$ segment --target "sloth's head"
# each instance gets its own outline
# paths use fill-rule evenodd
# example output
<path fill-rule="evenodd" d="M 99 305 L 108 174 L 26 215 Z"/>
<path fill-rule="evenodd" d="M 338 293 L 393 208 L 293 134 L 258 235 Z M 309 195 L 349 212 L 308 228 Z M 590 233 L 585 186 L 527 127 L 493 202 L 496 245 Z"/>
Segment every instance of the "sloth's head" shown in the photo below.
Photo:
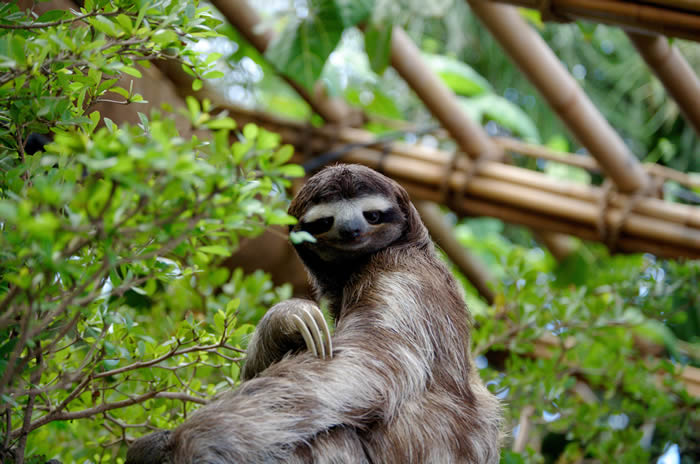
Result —
<path fill-rule="evenodd" d="M 325 262 L 353 261 L 365 257 L 385 248 L 428 239 L 425 229 L 405 190 L 394 181 L 366 167 L 358 165 L 339 165 L 326 168 L 310 178 L 291 203 L 289 213 L 298 219 L 298 223 L 292 227 L 291 231 L 306 231 L 316 239 L 316 243 L 306 242 L 296 246 L 302 258 L 311 253 Z"/>

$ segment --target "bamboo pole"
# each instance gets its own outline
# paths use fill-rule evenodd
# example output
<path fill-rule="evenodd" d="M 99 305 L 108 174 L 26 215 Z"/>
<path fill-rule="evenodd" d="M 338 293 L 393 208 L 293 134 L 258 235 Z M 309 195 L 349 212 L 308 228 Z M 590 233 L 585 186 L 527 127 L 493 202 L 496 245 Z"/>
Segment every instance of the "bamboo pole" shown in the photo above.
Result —
<path fill-rule="evenodd" d="M 559 181 L 538 172 L 488 160 L 479 162 L 478 176 L 524 186 L 596 204 L 601 201 L 602 189 L 593 186 Z M 698 207 L 668 202 L 654 198 L 647 198 L 636 204 L 634 210 L 658 219 L 687 225 L 691 227 L 700 227 L 700 215 Z M 305 148 L 315 152 L 328 150 L 331 143 L 348 144 L 371 144 L 376 136 L 364 130 L 346 127 L 338 128 L 321 128 L 314 129 L 314 137 Z M 433 148 L 420 145 L 411 145 L 400 142 L 393 142 L 390 147 L 391 152 L 402 158 L 402 162 L 410 164 L 411 160 L 424 161 L 432 164 L 434 178 L 440 178 L 445 172 L 446 166 L 452 163 L 452 154 Z M 240 109 L 232 109 L 243 120 L 250 119 L 272 127 L 282 135 L 284 140 L 295 145 L 299 139 L 298 135 L 304 133 L 305 128 L 303 124 L 290 122 L 278 117 Z M 610 197 L 610 203 L 622 209 L 628 196 L 614 192 Z M 471 161 L 462 157 L 454 166 L 467 172 L 471 167 Z M 672 173 L 683 174 L 673 170 L 666 168 L 666 175 L 673 177 Z M 508 148 L 521 148 L 522 141 Z M 578 155 L 568 155 L 572 158 L 585 158 Z M 564 156 L 553 155 L 558 160 Z M 423 169 L 425 165 L 421 165 L 415 169 Z"/>
<path fill-rule="evenodd" d="M 664 36 L 651 36 L 627 31 L 627 35 L 652 70 L 657 76 L 677 103 L 686 119 L 693 127 L 696 133 L 700 136 L 700 81 L 676 47 L 672 46 Z"/>
<path fill-rule="evenodd" d="M 611 178 L 622 192 L 631 192 L 646 187 L 647 177 L 640 164 L 627 148 L 623 141 L 602 116 L 544 41 L 533 29 L 526 24 L 515 8 L 482 0 L 467 0 L 472 9 L 544 97 L 566 125 L 597 161 L 607 176 Z"/>
<path fill-rule="evenodd" d="M 647 3 L 649 4 L 667 8 L 673 8 L 677 9 L 695 11 L 700 12 L 700 2 L 697 0 L 642 0 L 642 3 Z"/>
<path fill-rule="evenodd" d="M 511 137 L 491 136 L 492 142 L 500 146 L 502 150 L 508 153 L 520 155 L 538 159 L 542 159 L 558 163 L 582 168 L 590 172 L 600 173 L 601 169 L 595 159 L 587 155 L 556 151 L 543 146 L 525 142 Z M 650 175 L 665 180 L 672 180 L 691 189 L 700 188 L 700 175 L 691 175 L 654 163 L 642 163 L 643 169 Z M 417 129 L 415 125 L 409 124 L 402 124 L 397 121 L 395 125 L 400 130 L 410 131 Z M 405 156 L 412 156 L 416 153 L 420 153 L 423 148 L 430 151 L 427 147 L 413 145 Z M 437 137 L 450 137 L 443 129 L 438 129 L 433 133 Z M 389 120 L 382 120 L 385 125 L 392 125 Z"/>
<path fill-rule="evenodd" d="M 343 161 L 361 163 L 380 170 L 412 188 L 421 195 L 417 198 L 445 203 L 445 181 L 450 192 L 464 192 L 454 196 L 451 206 L 460 214 L 492 216 L 538 229 L 566 233 L 588 240 L 601 240 L 599 225 L 601 218 L 600 204 L 605 191 L 600 187 L 570 184 L 549 178 L 541 173 L 492 161 L 479 162 L 474 173 L 468 176 L 470 159 L 462 158 L 456 168 L 450 165 L 450 154 L 438 150 L 393 143 L 388 154 L 379 149 L 357 148 L 345 155 Z M 620 222 L 619 249 L 626 251 L 648 251 L 666 257 L 700 257 L 700 208 L 678 204 L 667 203 L 657 199 L 645 197 L 636 200 L 627 216 L 623 217 L 629 198 L 624 193 L 611 194 L 602 221 L 609 228 Z M 309 148 L 307 137 L 312 136 L 314 141 L 310 146 L 315 150 L 336 149 L 349 143 L 365 143 L 372 136 L 357 129 L 341 128 L 314 128 L 306 134 L 302 131 L 303 125 L 260 113 L 232 108 L 231 112 L 239 122 L 254 122 L 280 134 L 285 142 L 295 145 L 303 152 Z M 358 134 L 358 139 L 352 139 L 352 134 Z"/>
<path fill-rule="evenodd" d="M 441 79 L 428 68 L 421 57 L 420 51 L 402 29 L 395 26 L 392 33 L 391 54 L 392 65 L 401 76 L 416 93 L 464 152 L 473 159 L 493 158 L 500 157 L 503 152 L 499 145 L 495 144 L 481 126 L 467 115 L 458 104 L 456 95 L 443 83 Z M 540 235 L 545 236 L 551 234 L 544 243 L 558 248 L 549 250 L 557 257 L 562 258 L 572 249 L 558 245 L 565 243 L 565 237 L 560 237 L 553 233 L 542 231 Z M 469 260 L 458 258 L 467 268 L 470 273 L 474 259 Z M 448 249 L 456 251 L 456 246 Z"/>
<path fill-rule="evenodd" d="M 392 33 L 391 46 L 391 61 L 392 65 L 455 140 L 463 152 L 475 159 L 483 156 L 494 158 L 500 154 L 500 150 L 491 141 L 488 136 L 478 124 L 465 115 L 459 105 L 453 92 L 442 82 L 438 76 L 431 72 L 423 60 L 418 49 L 402 29 L 394 26 Z"/>
<path fill-rule="evenodd" d="M 597 162 L 589 156 L 560 152 L 549 149 L 545 147 L 524 142 L 516 139 L 504 137 L 494 137 L 494 142 L 502 146 L 507 152 L 515 153 L 526 156 L 555 162 L 582 168 L 592 172 L 600 172 L 601 170 Z M 700 188 L 700 177 L 694 177 L 682 172 L 660 165 L 653 163 L 645 163 L 641 165 L 648 174 L 664 179 L 672 180 L 690 188 Z"/>
<path fill-rule="evenodd" d="M 560 234 L 543 233 L 541 230 L 535 230 L 535 237 L 547 247 L 555 258 L 559 261 L 561 261 L 573 253 L 577 249 L 577 245 L 571 237 L 566 235 Z"/>
<path fill-rule="evenodd" d="M 565 21 L 582 19 L 614 25 L 635 32 L 659 34 L 691 40 L 700 41 L 700 17 L 697 13 L 698 9 L 698 2 L 694 0 L 672 0 L 684 4 L 683 11 L 671 4 L 671 0 L 662 7 L 638 2 L 631 2 L 611 0 L 550 0 L 548 9 L 543 12 L 543 19 L 551 18 Z M 538 0 L 494 0 L 502 3 L 506 3 L 535 9 L 539 9 L 542 3 Z M 660 4 L 663 0 L 659 0 L 652 3 Z M 688 4 L 695 8 L 687 8 Z"/>

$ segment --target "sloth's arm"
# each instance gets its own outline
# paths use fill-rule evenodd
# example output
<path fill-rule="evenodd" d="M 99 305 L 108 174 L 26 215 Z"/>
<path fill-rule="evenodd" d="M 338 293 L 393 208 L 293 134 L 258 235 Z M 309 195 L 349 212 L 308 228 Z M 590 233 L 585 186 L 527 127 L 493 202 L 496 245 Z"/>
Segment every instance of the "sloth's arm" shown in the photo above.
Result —
<path fill-rule="evenodd" d="M 277 304 L 269 309 L 258 325 L 248 346 L 246 361 L 241 373 L 241 380 L 248 380 L 254 377 L 274 363 L 280 361 L 288 353 L 297 351 L 305 348 L 314 355 L 322 359 L 332 358 L 332 343 L 328 326 L 318 305 L 310 300 L 298 299 L 294 298 Z"/>
<path fill-rule="evenodd" d="M 227 394 L 197 411 L 173 433 L 172 443 L 175 464 L 198 462 L 217 464 L 235 462 L 284 462 L 299 443 L 307 443 L 320 433 L 339 426 L 364 428 L 375 422 L 391 420 L 403 400 L 415 397 L 425 387 L 430 371 L 430 353 L 416 338 L 403 335 L 377 311 L 370 310 L 363 313 L 353 324 L 347 317 L 334 335 L 334 358 L 322 360 L 307 352 L 286 358 L 270 367 L 258 376 L 242 384 L 238 390 Z"/>

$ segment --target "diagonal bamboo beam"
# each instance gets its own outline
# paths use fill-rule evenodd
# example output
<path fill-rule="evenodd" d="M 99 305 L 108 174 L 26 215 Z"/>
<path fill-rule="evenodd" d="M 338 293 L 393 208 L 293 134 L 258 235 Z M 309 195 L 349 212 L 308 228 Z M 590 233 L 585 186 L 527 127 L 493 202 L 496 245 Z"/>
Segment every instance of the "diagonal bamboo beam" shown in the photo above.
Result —
<path fill-rule="evenodd" d="M 624 192 L 633 192 L 646 187 L 648 179 L 639 162 L 628 149 L 620 137 L 597 110 L 574 79 L 566 70 L 556 56 L 540 36 L 522 18 L 515 8 L 483 0 L 467 0 L 472 10 L 486 26 L 524 73 L 540 92 L 573 134 L 598 162 L 606 175 L 613 180 L 618 189 Z"/>
<path fill-rule="evenodd" d="M 448 88 L 436 74 L 432 72 L 424 62 L 419 50 L 403 30 L 398 27 L 394 27 L 392 32 L 391 45 L 391 63 L 394 68 L 414 91 L 430 111 L 457 143 L 461 150 L 471 158 L 476 159 L 481 157 L 494 158 L 502 153 L 499 147 L 492 143 L 488 136 L 478 123 L 474 122 L 466 115 L 457 102 L 455 94 Z"/>
<path fill-rule="evenodd" d="M 662 36 L 642 34 L 628 31 L 627 35 L 651 69 L 661 81 L 669 93 L 673 97 L 687 121 L 693 126 L 696 134 L 700 135 L 700 80 L 676 47 L 670 44 L 667 38 Z"/>
<path fill-rule="evenodd" d="M 480 295 L 486 300 L 489 305 L 494 304 L 495 294 L 488 283 L 493 281 L 488 270 L 481 261 L 473 255 L 457 240 L 453 231 L 453 226 L 447 223 L 443 214 L 435 203 L 417 201 L 415 205 L 423 221 L 430 232 L 432 238 L 477 290 Z"/>
<path fill-rule="evenodd" d="M 700 41 L 700 3 L 696 0 L 657 0 L 645 2 L 610 0 L 550 0 L 546 2 L 539 0 L 494 0 L 500 2 L 535 9 L 540 9 L 545 20 L 571 21 L 582 19 L 617 26 L 629 31 L 662 35 Z"/>

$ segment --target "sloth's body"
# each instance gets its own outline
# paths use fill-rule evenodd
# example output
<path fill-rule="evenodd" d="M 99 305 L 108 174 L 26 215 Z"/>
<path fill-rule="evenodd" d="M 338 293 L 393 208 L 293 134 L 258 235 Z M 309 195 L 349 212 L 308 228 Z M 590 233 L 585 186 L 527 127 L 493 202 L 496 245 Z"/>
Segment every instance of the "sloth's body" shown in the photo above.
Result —
<path fill-rule="evenodd" d="M 307 351 L 287 355 L 267 349 L 261 337 L 254 338 L 253 361 L 245 374 L 250 380 L 204 407 L 173 432 L 168 443 L 169 460 L 175 464 L 207 463 L 213 464 L 283 462 L 300 463 L 446 463 L 493 464 L 499 462 L 500 416 L 498 401 L 483 387 L 469 355 L 469 318 L 454 278 L 435 254 L 432 243 L 405 191 L 396 183 L 367 168 L 356 166 L 330 167 L 310 179 L 290 206 L 290 213 L 301 220 L 295 229 L 308 231 L 317 239 L 316 243 L 305 242 L 297 246 L 320 298 L 325 298 L 336 321 L 332 359 L 324 359 Z M 267 340 L 275 339 L 276 328 L 268 324 Z"/>

